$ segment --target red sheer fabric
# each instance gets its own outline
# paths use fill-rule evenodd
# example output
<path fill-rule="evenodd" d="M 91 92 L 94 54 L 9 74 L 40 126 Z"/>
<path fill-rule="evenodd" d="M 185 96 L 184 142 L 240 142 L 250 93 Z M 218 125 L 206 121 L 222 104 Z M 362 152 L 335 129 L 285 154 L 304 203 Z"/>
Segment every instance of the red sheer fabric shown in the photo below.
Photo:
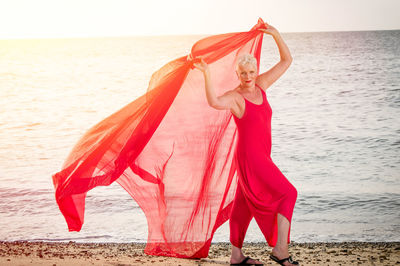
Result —
<path fill-rule="evenodd" d="M 80 231 L 84 220 L 85 198 L 87 191 L 97 186 L 106 186 L 116 181 L 131 195 L 141 208 L 146 216 L 148 224 L 148 239 L 145 252 L 150 255 L 160 255 L 187 258 L 207 257 L 213 235 L 217 228 L 229 219 L 237 183 L 236 165 L 234 160 L 237 138 L 237 130 L 230 111 L 215 110 L 209 106 L 206 99 L 203 74 L 193 67 L 191 57 L 184 56 L 168 63 L 152 75 L 147 93 L 132 102 L 89 129 L 72 149 L 60 172 L 53 175 L 56 200 L 70 231 Z M 195 43 L 191 52 L 192 57 L 202 56 L 209 65 L 215 90 L 218 96 L 237 86 L 239 82 L 235 73 L 235 62 L 242 53 L 252 53 L 259 61 L 263 35 L 258 29 L 266 27 L 260 18 L 258 22 L 249 32 L 224 34 L 208 37 Z"/>

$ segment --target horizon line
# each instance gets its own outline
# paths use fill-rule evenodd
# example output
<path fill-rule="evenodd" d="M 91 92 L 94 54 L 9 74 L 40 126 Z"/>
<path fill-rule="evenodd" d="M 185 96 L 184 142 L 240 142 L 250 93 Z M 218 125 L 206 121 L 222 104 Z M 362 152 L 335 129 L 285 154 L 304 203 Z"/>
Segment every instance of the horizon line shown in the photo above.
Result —
<path fill-rule="evenodd" d="M 4 38 L 0 37 L 0 41 L 34 40 L 45 40 L 68 39 L 80 39 L 113 38 L 119 38 L 142 37 L 172 37 L 195 36 L 207 36 L 223 34 L 230 33 L 235 33 L 233 32 L 226 32 L 224 33 L 209 33 L 187 34 L 147 34 L 149 35 L 142 34 L 134 35 L 130 34 L 124 35 L 104 35 L 82 36 L 74 35 L 58 37 L 22 37 Z M 384 31 L 396 31 L 400 30 L 400 28 L 395 29 L 379 29 L 357 30 L 332 30 L 318 31 L 320 30 L 314 31 L 283 31 L 279 33 L 283 34 L 307 33 L 325 33 L 356 32 L 361 32 Z"/>

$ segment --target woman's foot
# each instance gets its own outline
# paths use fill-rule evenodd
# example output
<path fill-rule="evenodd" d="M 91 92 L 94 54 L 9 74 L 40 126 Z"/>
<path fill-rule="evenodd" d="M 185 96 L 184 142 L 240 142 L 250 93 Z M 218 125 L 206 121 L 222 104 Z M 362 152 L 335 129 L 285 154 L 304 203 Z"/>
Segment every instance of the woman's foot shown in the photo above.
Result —
<path fill-rule="evenodd" d="M 241 256 L 244 256 L 239 259 L 233 259 L 233 257 L 231 257 L 230 262 L 231 265 L 263 265 L 263 263 L 257 260 L 253 259 L 249 257 L 245 257 L 244 255 Z"/>
<path fill-rule="evenodd" d="M 242 252 L 241 248 L 235 247 L 236 246 L 232 246 L 232 252 L 230 260 L 230 264 L 238 264 L 242 263 L 242 265 L 247 265 L 245 264 L 252 265 L 263 265 L 263 263 L 254 259 L 246 257 L 244 255 Z"/>
<path fill-rule="evenodd" d="M 282 259 L 290 257 L 287 249 L 282 249 L 275 247 L 272 250 L 272 255 L 276 257 L 278 260 L 282 260 Z M 298 262 L 294 261 L 293 260 L 291 264 L 291 260 L 286 260 L 280 265 L 293 266 L 293 265 L 297 266 L 299 265 Z"/>

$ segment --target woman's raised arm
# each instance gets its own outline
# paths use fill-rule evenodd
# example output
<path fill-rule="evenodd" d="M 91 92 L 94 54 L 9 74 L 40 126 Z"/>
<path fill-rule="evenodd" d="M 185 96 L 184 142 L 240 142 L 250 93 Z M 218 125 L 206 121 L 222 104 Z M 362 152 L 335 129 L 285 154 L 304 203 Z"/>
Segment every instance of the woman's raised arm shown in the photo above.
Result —
<path fill-rule="evenodd" d="M 270 69 L 263 73 L 258 76 L 256 82 L 261 88 L 265 90 L 271 86 L 288 68 L 292 62 L 292 57 L 290 53 L 289 49 L 278 31 L 273 26 L 266 24 L 267 29 L 259 29 L 267 34 L 271 35 L 274 39 L 278 47 L 280 55 L 280 61 Z"/>
<path fill-rule="evenodd" d="M 207 100 L 209 105 L 214 108 L 220 110 L 231 110 L 235 107 L 236 103 L 237 93 L 233 92 L 234 91 L 229 91 L 224 94 L 220 96 L 216 96 L 215 90 L 212 85 L 210 72 L 208 66 L 202 58 L 196 58 L 193 64 L 196 68 L 203 72 L 205 83 L 206 94 Z"/>

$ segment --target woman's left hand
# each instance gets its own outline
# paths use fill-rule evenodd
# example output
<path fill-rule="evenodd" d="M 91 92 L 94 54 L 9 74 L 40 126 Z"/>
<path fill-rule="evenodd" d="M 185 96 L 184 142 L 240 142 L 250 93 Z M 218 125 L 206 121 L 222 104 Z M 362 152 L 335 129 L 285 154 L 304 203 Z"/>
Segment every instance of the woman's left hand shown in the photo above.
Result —
<path fill-rule="evenodd" d="M 276 28 L 269 24 L 265 23 L 266 29 L 258 29 L 261 31 L 267 34 L 273 35 L 279 32 L 278 31 Z"/>

